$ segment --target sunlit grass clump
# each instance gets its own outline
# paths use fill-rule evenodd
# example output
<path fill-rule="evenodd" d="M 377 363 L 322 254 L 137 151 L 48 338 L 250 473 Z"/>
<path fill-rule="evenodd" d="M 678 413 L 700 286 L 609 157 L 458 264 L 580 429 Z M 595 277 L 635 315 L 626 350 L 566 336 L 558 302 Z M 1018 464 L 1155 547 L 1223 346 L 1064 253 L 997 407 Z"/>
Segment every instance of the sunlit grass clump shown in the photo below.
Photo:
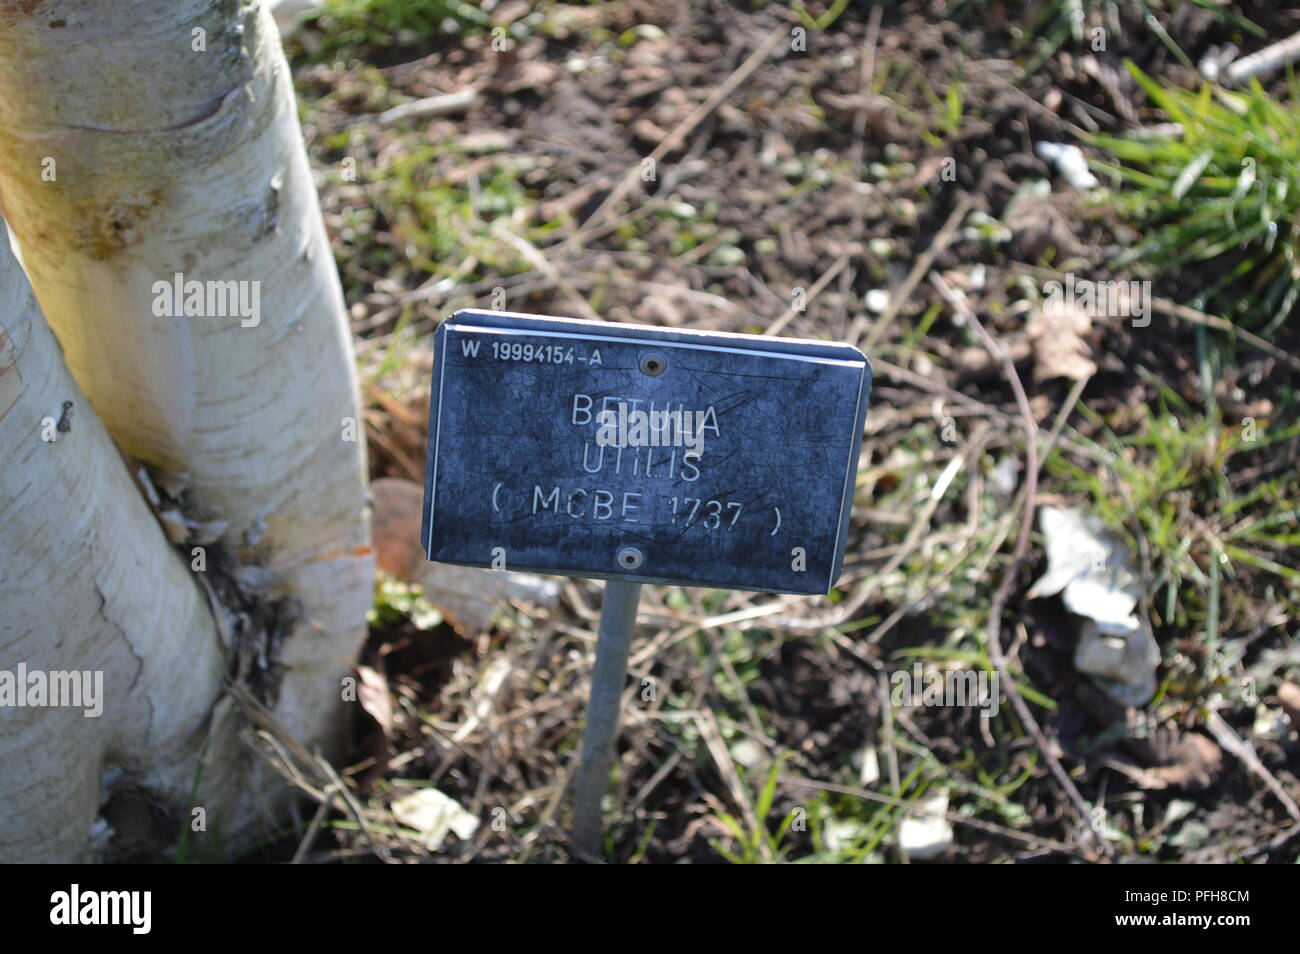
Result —
<path fill-rule="evenodd" d="M 1143 266 L 1155 274 L 1181 270 L 1191 274 L 1204 274 L 1206 283 L 1193 302 L 1267 335 L 1278 328 L 1293 311 L 1300 296 L 1300 126 L 1300 86 L 1292 76 L 1288 103 L 1274 101 L 1256 81 L 1246 91 L 1229 91 L 1206 85 L 1196 92 L 1160 85 L 1129 63 L 1129 69 L 1151 99 L 1180 128 L 1175 135 L 1149 134 L 1137 137 L 1094 136 L 1090 142 L 1114 154 L 1117 164 L 1094 163 L 1094 167 L 1117 177 L 1130 187 L 1107 197 L 1117 211 L 1142 229 L 1142 237 L 1115 264 Z"/>

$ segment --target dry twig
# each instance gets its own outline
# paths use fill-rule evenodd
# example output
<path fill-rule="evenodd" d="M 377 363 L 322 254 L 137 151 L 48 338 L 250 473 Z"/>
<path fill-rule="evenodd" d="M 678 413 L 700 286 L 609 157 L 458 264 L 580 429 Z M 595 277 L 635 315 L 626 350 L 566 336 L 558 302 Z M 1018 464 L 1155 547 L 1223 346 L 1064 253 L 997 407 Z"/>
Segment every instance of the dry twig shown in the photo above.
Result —
<path fill-rule="evenodd" d="M 1088 806 L 1060 763 L 1010 676 L 1000 638 L 1001 614 L 1017 576 L 1028 542 L 1033 523 L 1039 466 L 1037 429 L 1023 384 L 1009 356 L 996 342 L 960 296 L 937 273 L 931 272 L 930 281 L 954 311 L 970 324 L 993 359 L 1001 364 L 1005 376 L 1015 395 L 1021 414 L 1026 444 L 1025 493 L 1020 529 L 1011 556 L 989 607 L 987 640 L 990 657 L 1001 679 L 1009 688 L 1009 697 L 1018 716 L 1029 730 L 1082 825 L 1105 855 L 1113 859 L 1115 849 L 1093 829 Z"/>

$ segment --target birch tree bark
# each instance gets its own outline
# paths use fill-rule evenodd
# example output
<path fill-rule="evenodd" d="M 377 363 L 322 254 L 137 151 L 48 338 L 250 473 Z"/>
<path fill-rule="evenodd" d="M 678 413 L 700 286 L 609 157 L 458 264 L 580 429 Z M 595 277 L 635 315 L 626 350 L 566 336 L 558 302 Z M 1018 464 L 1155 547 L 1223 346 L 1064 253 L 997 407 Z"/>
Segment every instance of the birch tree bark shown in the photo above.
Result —
<path fill-rule="evenodd" d="M 191 514 L 226 524 L 219 544 L 238 566 L 258 566 L 260 596 L 282 598 L 280 620 L 291 624 L 289 634 L 258 647 L 259 665 L 275 676 L 274 715 L 309 750 L 330 747 L 339 737 L 342 677 L 359 647 L 372 594 L 372 565 L 365 511 L 365 448 L 347 320 L 299 129 L 290 77 L 271 15 L 256 4 L 224 0 L 0 0 L 0 208 L 16 234 L 37 299 L 66 356 L 68 368 L 118 446 L 157 473 L 186 484 Z M 53 558 L 43 540 L 37 547 L 5 552 L 0 601 L 8 609 L 13 565 Z M 175 639 L 201 655 L 212 622 L 169 616 Z M 153 623 L 143 605 L 115 617 L 129 641 Z M 111 572 L 150 576 L 159 594 L 175 582 L 141 564 L 122 563 Z M 190 688 L 209 707 L 217 694 L 204 676 Z M 66 634 L 52 625 L 42 637 L 54 643 Z M 14 775 L 0 777 L 2 803 Z"/>
<path fill-rule="evenodd" d="M 6 861 L 57 860 L 84 856 L 93 845 L 103 780 L 148 779 L 184 799 L 184 772 L 193 770 L 195 746 L 223 680 L 223 657 L 210 607 L 135 487 L 121 456 L 64 365 L 60 351 L 11 253 L 4 226 L 0 222 L 0 445 L 4 454 L 0 480 L 0 669 L 7 671 L 101 673 L 101 692 L 79 706 L 19 705 L 13 697 L 0 710 L 0 858 Z"/>

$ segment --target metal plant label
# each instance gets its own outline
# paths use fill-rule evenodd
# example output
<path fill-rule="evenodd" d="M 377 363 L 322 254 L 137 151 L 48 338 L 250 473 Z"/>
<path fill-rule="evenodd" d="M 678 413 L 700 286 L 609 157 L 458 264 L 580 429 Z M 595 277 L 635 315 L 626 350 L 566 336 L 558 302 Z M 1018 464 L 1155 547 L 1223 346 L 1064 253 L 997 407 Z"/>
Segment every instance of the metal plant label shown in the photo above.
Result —
<path fill-rule="evenodd" d="M 871 380 L 871 366 L 859 349 L 841 344 L 464 310 L 445 320 L 436 333 L 422 540 L 432 561 L 594 578 L 805 594 L 829 593 L 840 572 Z"/>

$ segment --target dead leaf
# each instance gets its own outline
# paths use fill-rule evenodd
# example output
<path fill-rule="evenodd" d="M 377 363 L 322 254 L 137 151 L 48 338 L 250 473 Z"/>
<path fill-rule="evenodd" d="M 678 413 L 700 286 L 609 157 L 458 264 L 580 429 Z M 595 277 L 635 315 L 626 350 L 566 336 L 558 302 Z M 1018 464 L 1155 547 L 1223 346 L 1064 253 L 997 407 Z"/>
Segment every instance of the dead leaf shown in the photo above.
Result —
<path fill-rule="evenodd" d="M 1169 754 L 1170 764 L 1145 769 L 1117 759 L 1108 760 L 1106 764 L 1127 777 L 1141 788 L 1148 790 L 1162 790 L 1170 787 L 1195 790 L 1207 788 L 1218 774 L 1222 766 L 1223 757 L 1222 750 L 1213 741 L 1198 733 L 1185 733 L 1179 739 Z"/>
<path fill-rule="evenodd" d="M 382 478 L 371 482 L 369 495 L 372 503 L 372 536 L 378 567 L 389 575 L 407 582 L 412 582 L 419 565 L 425 559 L 419 536 L 423 502 L 423 490 L 412 482 L 391 478 Z"/>
<path fill-rule="evenodd" d="M 393 714 L 392 701 L 386 678 L 376 670 L 364 665 L 357 665 L 356 670 L 358 678 L 357 698 L 364 711 L 370 715 L 379 727 L 386 742 L 390 739 L 393 726 Z"/>
<path fill-rule="evenodd" d="M 1092 327 L 1090 317 L 1074 303 L 1066 299 L 1050 299 L 1033 316 L 1027 330 L 1035 358 L 1033 377 L 1036 382 L 1058 377 L 1080 380 L 1096 375 L 1097 367 L 1090 357 L 1091 350 L 1084 337 Z"/>
<path fill-rule="evenodd" d="M 1070 197 L 1058 197 L 1050 194 L 1050 186 L 1044 179 L 1023 183 L 1009 201 L 1003 215 L 1004 224 L 1012 234 L 1009 251 L 1016 259 L 1024 261 L 1037 261 L 1051 250 L 1055 250 L 1057 260 L 1075 257 L 1085 253 L 1085 248 L 1075 237 L 1070 216 L 1066 210 L 1072 201 Z"/>

